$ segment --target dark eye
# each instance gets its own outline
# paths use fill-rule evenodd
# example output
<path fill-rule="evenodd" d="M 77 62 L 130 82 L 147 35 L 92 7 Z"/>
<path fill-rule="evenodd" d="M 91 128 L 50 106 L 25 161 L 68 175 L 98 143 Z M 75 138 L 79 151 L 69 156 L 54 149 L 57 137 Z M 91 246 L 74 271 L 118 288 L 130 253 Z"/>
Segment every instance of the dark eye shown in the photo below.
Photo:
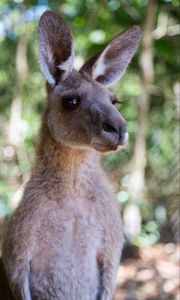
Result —
<path fill-rule="evenodd" d="M 124 103 L 123 102 L 116 99 L 113 99 L 112 101 L 112 105 L 120 104 Z"/>
<path fill-rule="evenodd" d="M 68 111 L 72 111 L 76 110 L 79 106 L 80 102 L 80 97 L 76 96 L 66 96 L 62 98 L 62 105 L 64 109 Z"/>

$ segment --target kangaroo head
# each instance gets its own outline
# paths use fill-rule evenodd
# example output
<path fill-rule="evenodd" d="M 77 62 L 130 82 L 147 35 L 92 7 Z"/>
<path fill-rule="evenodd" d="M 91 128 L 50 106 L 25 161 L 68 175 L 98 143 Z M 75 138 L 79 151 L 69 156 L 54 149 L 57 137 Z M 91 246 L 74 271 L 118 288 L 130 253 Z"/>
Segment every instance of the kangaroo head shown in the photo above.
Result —
<path fill-rule="evenodd" d="M 116 150 L 119 145 L 124 145 L 127 141 L 126 122 L 115 107 L 116 99 L 114 95 L 107 89 L 107 86 L 119 79 L 127 67 L 137 47 L 140 37 L 140 31 L 139 27 L 135 26 L 117 36 L 105 47 L 103 51 L 92 58 L 78 71 L 73 69 L 73 41 L 71 32 L 63 19 L 54 12 L 50 11 L 46 11 L 40 19 L 39 28 L 39 59 L 41 68 L 46 78 L 48 87 L 48 112 L 45 120 L 51 134 L 56 142 L 73 147 L 92 147 L 99 151 L 105 151 Z"/>

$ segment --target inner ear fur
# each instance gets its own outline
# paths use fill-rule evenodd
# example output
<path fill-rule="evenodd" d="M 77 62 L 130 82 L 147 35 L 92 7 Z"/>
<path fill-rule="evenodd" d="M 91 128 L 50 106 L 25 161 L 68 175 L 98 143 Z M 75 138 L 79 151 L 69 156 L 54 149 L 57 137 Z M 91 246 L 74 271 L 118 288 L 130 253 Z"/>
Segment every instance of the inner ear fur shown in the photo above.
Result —
<path fill-rule="evenodd" d="M 141 30 L 139 26 L 134 26 L 121 33 L 114 38 L 112 40 L 101 52 L 97 54 L 93 57 L 88 60 L 81 69 L 83 71 L 89 73 L 92 78 L 97 81 L 105 85 L 109 85 L 120 78 L 125 71 L 135 52 L 139 43 L 141 35 Z"/>
<path fill-rule="evenodd" d="M 59 81 L 66 78 L 72 70 L 73 66 L 73 41 L 72 34 L 69 28 L 63 19 L 59 15 L 52 11 L 46 11 L 41 17 L 39 23 L 38 39 L 39 45 L 39 58 L 41 69 L 47 80 L 49 84 L 53 85 Z"/>

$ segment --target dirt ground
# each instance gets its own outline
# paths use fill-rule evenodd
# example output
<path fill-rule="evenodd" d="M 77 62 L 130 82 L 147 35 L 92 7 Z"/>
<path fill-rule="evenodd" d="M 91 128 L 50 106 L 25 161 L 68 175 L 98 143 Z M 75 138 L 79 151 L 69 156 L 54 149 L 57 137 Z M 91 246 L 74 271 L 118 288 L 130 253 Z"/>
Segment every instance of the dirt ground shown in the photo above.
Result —
<path fill-rule="evenodd" d="M 180 300 L 180 291 L 179 287 L 180 279 L 180 270 L 179 266 L 180 250 L 177 244 L 169 243 L 167 244 L 159 244 L 152 247 L 139 250 L 138 255 L 134 258 L 129 258 L 123 260 L 119 269 L 117 279 L 117 286 L 113 300 Z"/>

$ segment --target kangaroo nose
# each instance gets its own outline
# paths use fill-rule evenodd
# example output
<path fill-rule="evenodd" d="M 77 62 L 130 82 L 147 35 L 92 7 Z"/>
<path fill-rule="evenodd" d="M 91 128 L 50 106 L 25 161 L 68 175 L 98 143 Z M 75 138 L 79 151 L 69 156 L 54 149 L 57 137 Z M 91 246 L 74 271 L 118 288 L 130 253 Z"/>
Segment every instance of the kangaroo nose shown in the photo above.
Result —
<path fill-rule="evenodd" d="M 103 125 L 103 130 L 110 133 L 115 133 L 119 134 L 119 129 L 118 129 L 113 125 L 115 124 L 111 124 L 107 122 L 104 122 Z"/>
<path fill-rule="evenodd" d="M 102 127 L 104 131 L 105 132 L 110 133 L 114 135 L 115 134 L 119 136 L 119 145 L 123 145 L 127 143 L 128 138 L 128 134 L 126 128 L 126 121 L 125 123 L 124 119 L 117 120 L 119 121 L 114 122 L 107 120 L 109 121 L 104 122 Z"/>
<path fill-rule="evenodd" d="M 120 122 L 120 125 L 118 121 L 118 124 L 115 124 L 111 122 L 107 121 L 109 122 L 104 122 L 103 125 L 103 129 L 105 132 L 114 133 L 118 133 L 116 134 L 120 135 L 120 137 L 124 135 L 126 132 L 126 124 L 124 120 Z"/>

